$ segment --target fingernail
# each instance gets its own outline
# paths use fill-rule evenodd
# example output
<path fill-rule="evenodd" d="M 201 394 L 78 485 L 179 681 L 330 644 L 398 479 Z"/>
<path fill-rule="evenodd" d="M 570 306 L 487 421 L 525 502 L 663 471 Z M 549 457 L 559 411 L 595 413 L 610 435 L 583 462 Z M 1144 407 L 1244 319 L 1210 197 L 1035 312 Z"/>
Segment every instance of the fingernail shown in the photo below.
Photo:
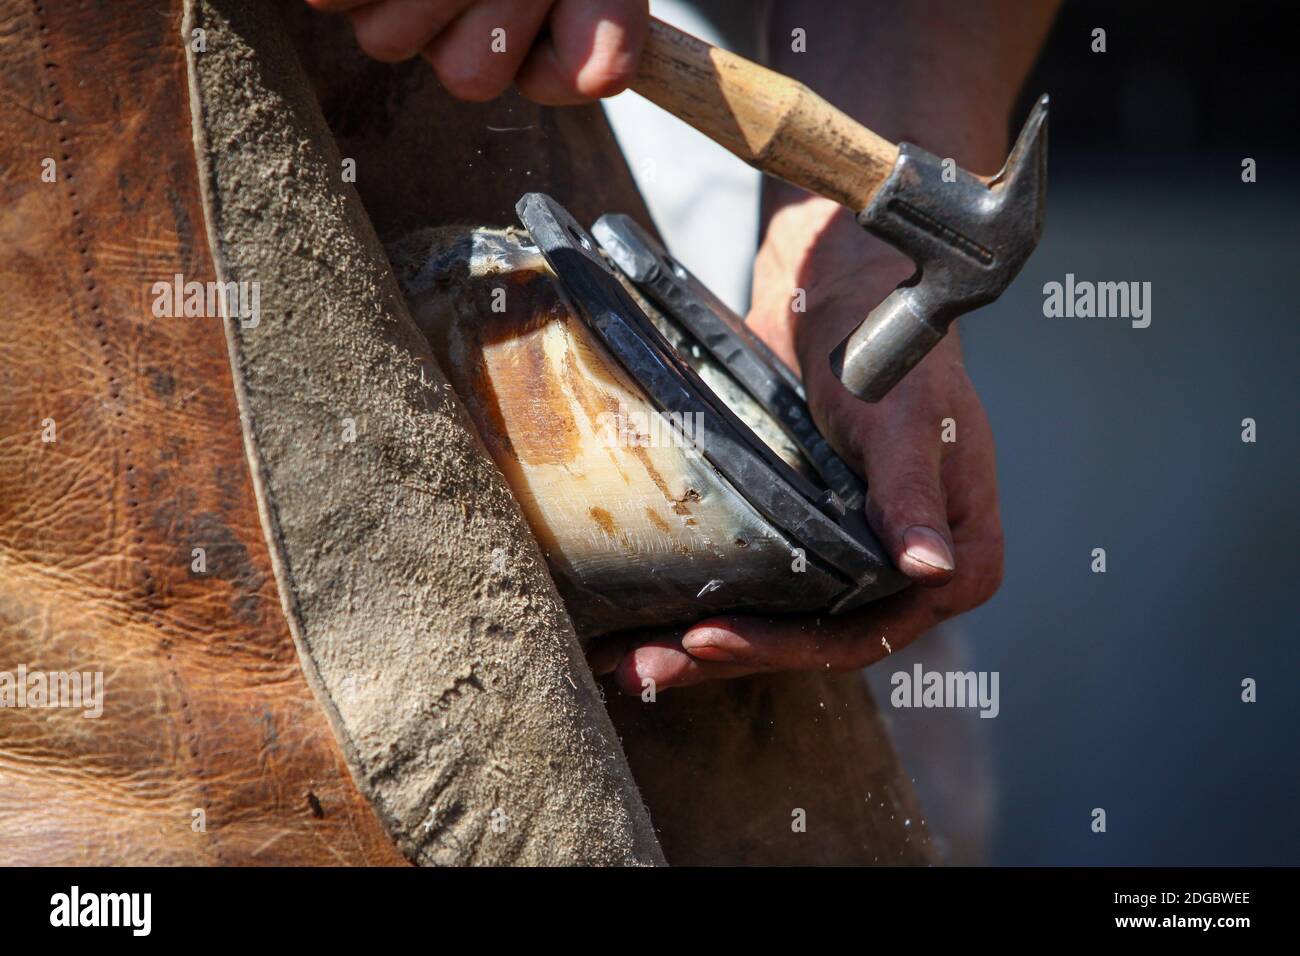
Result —
<path fill-rule="evenodd" d="M 688 632 L 682 639 L 682 646 L 691 656 L 701 660 L 722 663 L 734 662 L 737 658 L 734 652 L 717 641 L 721 633 L 712 629 L 704 629 L 699 631 Z"/>
<path fill-rule="evenodd" d="M 955 562 L 946 540 L 936 531 L 928 527 L 918 525 L 908 528 L 904 533 L 905 555 L 912 560 L 936 569 L 947 572 L 954 571 Z"/>
<path fill-rule="evenodd" d="M 649 685 L 661 690 L 676 686 L 682 679 L 684 669 L 689 666 L 689 658 L 678 649 L 649 646 L 642 646 L 631 651 L 618 666 L 619 683 L 625 693 L 639 694 Z"/>

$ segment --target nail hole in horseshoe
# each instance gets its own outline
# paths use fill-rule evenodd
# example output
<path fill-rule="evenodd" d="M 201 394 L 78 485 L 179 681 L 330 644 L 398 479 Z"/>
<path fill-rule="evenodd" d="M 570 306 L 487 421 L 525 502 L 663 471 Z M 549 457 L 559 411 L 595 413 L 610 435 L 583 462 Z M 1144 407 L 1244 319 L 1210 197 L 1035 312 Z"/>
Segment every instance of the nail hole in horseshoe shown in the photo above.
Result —
<path fill-rule="evenodd" d="M 593 247 L 589 239 L 583 234 L 579 232 L 575 226 L 569 225 L 567 230 L 572 238 L 586 251 L 590 253 L 593 252 Z"/>
<path fill-rule="evenodd" d="M 664 265 L 679 279 L 686 280 L 688 275 L 684 267 L 679 264 L 670 256 L 665 253 L 661 258 Z"/>

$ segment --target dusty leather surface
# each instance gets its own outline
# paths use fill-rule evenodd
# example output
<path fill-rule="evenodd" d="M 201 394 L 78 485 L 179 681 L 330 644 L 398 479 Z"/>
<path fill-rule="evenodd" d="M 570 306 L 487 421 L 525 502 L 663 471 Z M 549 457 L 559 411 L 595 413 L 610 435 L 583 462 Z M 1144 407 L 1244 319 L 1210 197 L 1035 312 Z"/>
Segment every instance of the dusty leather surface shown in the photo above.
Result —
<path fill-rule="evenodd" d="M 388 265 L 275 12 L 256 0 L 216 0 L 192 4 L 193 26 L 206 34 L 207 50 L 191 54 L 196 143 L 212 244 L 222 280 L 260 283 L 260 317 L 226 322 L 248 450 L 282 598 L 308 676 L 342 743 L 356 778 L 403 851 L 419 863 L 648 864 L 663 859 L 574 632 L 521 514 L 406 310 Z"/>
<path fill-rule="evenodd" d="M 148 285 L 179 272 L 201 281 L 213 278 L 196 180 L 178 2 L 41 2 L 2 0 L 0 14 L 0 275 L 6 307 L 0 341 L 0 669 L 103 671 L 103 716 L 88 720 L 77 710 L 0 709 L 0 864 L 401 864 L 402 858 L 351 779 L 328 722 L 305 681 L 283 616 L 245 463 L 221 320 L 153 317 Z M 194 547 L 206 549 L 206 574 L 191 571 Z M 40 180 L 44 158 L 56 161 L 56 181 Z M 53 419 L 57 442 L 41 441 L 46 419 Z"/>
<path fill-rule="evenodd" d="M 728 864 L 928 864 L 937 859 L 912 790 L 860 674 L 774 674 L 665 692 L 653 703 L 618 697 L 611 683 L 602 681 L 610 713 L 669 863 Z M 606 211 L 625 212 L 653 226 L 599 106 L 542 109 L 510 93 L 488 104 L 462 104 L 445 95 L 422 61 L 390 66 L 369 61 L 356 50 L 345 21 L 312 15 L 297 3 L 285 7 L 299 53 L 343 155 L 357 159 L 357 190 L 378 233 L 387 240 L 429 225 L 515 225 L 514 203 L 525 190 L 545 190 L 587 224 Z M 807 810 L 807 832 L 795 833 L 791 825 L 794 808 Z M 725 224 L 719 224 L 719 241 L 725 241 Z"/>
<path fill-rule="evenodd" d="M 665 856 L 675 865 L 714 865 L 720 863 L 784 865 L 930 865 L 939 859 L 911 784 L 905 775 L 861 675 L 799 672 L 707 684 L 663 693 L 652 702 L 620 695 L 610 686 L 609 711 L 620 730 L 633 772 L 655 817 Z"/>

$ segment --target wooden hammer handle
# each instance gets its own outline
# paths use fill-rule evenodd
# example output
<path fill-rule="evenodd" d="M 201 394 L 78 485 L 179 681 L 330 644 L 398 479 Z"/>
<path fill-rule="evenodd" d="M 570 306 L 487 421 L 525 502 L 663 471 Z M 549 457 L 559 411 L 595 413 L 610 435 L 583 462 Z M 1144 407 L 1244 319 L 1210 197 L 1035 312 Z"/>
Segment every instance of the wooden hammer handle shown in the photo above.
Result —
<path fill-rule="evenodd" d="M 893 169 L 899 148 L 853 120 L 799 82 L 695 38 L 652 17 L 649 35 L 632 89 L 699 130 L 757 169 L 833 200 L 858 213 Z"/>

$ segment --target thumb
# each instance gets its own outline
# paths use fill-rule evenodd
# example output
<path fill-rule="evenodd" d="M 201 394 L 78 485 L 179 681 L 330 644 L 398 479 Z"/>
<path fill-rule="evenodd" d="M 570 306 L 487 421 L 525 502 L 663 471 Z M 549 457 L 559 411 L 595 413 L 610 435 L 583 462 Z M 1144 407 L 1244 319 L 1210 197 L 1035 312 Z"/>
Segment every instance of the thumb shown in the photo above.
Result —
<path fill-rule="evenodd" d="M 947 583 L 955 571 L 954 551 L 947 516 L 947 502 L 940 475 L 941 457 L 937 444 L 932 444 L 910 429 L 904 429 L 902 434 L 894 434 L 882 444 L 873 442 L 866 466 L 868 485 L 867 518 L 900 569 L 918 583 L 935 586 Z"/>

